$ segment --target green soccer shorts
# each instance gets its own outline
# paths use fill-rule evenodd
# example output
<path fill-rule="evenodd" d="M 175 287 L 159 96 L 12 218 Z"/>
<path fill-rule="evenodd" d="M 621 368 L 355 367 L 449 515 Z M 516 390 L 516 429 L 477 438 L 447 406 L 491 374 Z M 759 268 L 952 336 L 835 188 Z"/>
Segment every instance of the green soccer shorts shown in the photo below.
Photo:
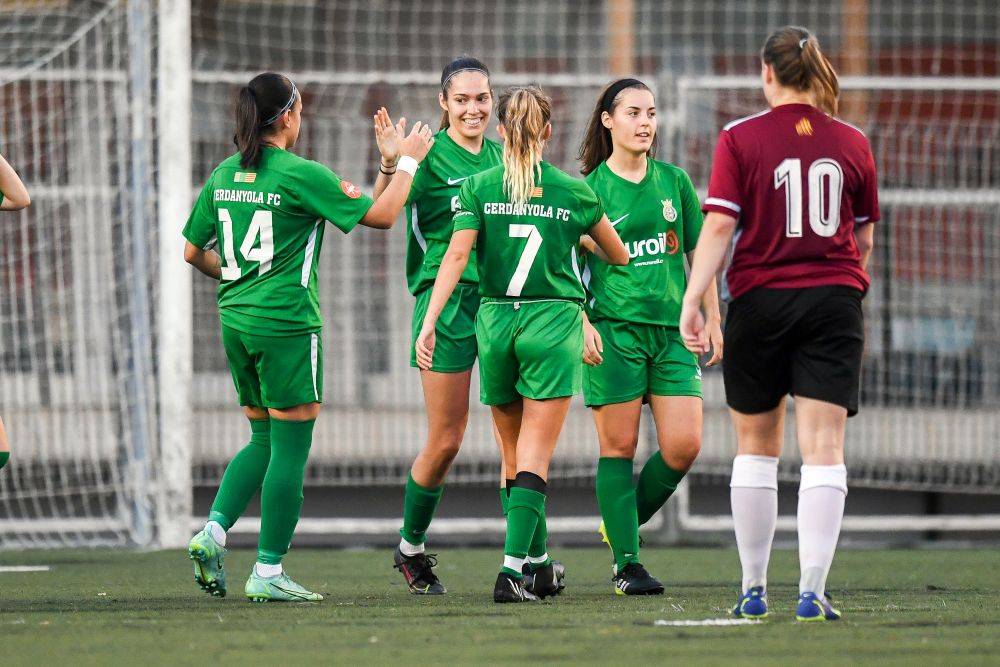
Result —
<path fill-rule="evenodd" d="M 222 325 L 222 340 L 233 379 L 241 405 L 281 409 L 314 402 L 322 402 L 323 378 L 323 366 L 322 343 L 320 332 L 277 337 L 247 334 Z"/>
<path fill-rule="evenodd" d="M 476 360 L 477 352 L 475 321 L 480 302 L 478 286 L 466 283 L 459 283 L 443 309 L 436 325 L 432 371 L 450 373 L 466 371 L 472 368 Z M 415 345 L 416 339 L 421 329 L 431 296 L 432 288 L 428 288 L 417 293 L 411 326 L 410 363 L 411 367 L 417 367 Z"/>
<path fill-rule="evenodd" d="M 685 348 L 678 329 L 671 327 L 603 319 L 591 322 L 601 336 L 603 344 L 603 362 L 597 366 L 585 365 L 583 369 L 583 391 L 586 406 L 594 406 L 627 402 L 649 394 L 661 396 L 702 396 L 701 372 L 696 355 Z"/>
<path fill-rule="evenodd" d="M 507 299 L 483 299 L 476 322 L 479 358 L 481 402 L 488 405 L 502 405 L 523 397 L 539 400 L 574 395 L 581 391 L 582 373 L 581 364 L 583 345 L 581 304 L 563 300 L 516 301 Z"/>

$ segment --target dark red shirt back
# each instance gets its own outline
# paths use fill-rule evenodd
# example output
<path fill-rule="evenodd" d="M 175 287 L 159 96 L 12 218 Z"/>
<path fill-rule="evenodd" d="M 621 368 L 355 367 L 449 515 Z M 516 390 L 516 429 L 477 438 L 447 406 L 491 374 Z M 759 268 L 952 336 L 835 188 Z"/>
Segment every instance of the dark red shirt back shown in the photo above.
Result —
<path fill-rule="evenodd" d="M 799 288 L 829 285 L 846 285 L 866 291 L 871 280 L 861 264 L 854 233 L 855 225 L 880 220 L 874 162 L 868 141 L 860 130 L 807 104 L 788 104 L 729 123 L 722 129 L 715 151 L 708 193 L 702 209 L 738 217 L 734 254 L 726 276 L 732 299 L 756 287 Z"/>

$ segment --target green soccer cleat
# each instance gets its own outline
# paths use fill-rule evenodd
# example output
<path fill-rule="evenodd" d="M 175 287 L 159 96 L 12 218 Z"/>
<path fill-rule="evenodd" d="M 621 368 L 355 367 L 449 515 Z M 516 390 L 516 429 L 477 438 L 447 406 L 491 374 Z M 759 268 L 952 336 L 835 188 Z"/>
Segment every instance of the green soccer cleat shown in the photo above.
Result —
<path fill-rule="evenodd" d="M 258 576 L 254 568 L 245 586 L 245 595 L 252 602 L 273 602 L 277 601 L 290 602 L 301 601 L 318 602 L 323 600 L 323 596 L 317 593 L 311 592 L 292 580 L 283 572 L 277 576 L 266 578 Z"/>
<path fill-rule="evenodd" d="M 218 544 L 208 532 L 204 530 L 193 536 L 189 544 L 188 554 L 194 565 L 195 580 L 204 591 L 216 597 L 225 597 L 227 591 L 223 560 L 226 551 L 224 547 Z"/>

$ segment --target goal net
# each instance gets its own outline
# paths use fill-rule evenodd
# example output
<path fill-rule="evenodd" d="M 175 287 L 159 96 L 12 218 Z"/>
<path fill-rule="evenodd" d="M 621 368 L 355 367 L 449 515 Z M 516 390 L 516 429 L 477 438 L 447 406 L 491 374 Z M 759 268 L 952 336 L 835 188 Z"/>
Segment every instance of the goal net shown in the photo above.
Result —
<path fill-rule="evenodd" d="M 13 441 L 14 463 L 0 473 L 0 546 L 101 543 L 164 544 L 188 529 L 191 490 L 217 486 L 226 461 L 247 436 L 222 351 L 212 282 L 160 259 L 180 254 L 179 232 L 189 197 L 232 148 L 232 110 L 237 88 L 261 70 L 286 71 L 303 91 L 305 110 L 299 151 L 358 183 L 373 183 L 378 163 L 369 120 L 375 107 L 437 126 L 439 69 L 456 55 L 473 54 L 491 66 L 495 87 L 537 81 L 553 97 L 555 134 L 545 158 L 575 174 L 578 141 L 601 88 L 617 74 L 634 74 L 650 83 L 658 99 L 662 158 L 681 165 L 704 190 L 716 134 L 723 123 L 764 106 L 755 80 L 759 45 L 771 28 L 790 23 L 812 27 L 844 79 L 844 118 L 866 129 L 879 167 L 884 219 L 877 228 L 872 290 L 865 303 L 868 332 L 862 414 L 849 424 L 851 484 L 934 491 L 1000 492 L 998 313 L 1000 149 L 1000 18 L 986 2 L 841 0 L 793 10 L 774 0 L 660 2 L 649 0 L 376 3 L 354 0 L 159 0 L 0 0 L 0 150 L 20 169 L 35 202 L 27 212 L 0 216 L 0 409 Z M 405 222 L 389 233 L 367 230 L 329 237 L 320 264 L 326 394 L 306 481 L 315 486 L 396 484 L 403 479 L 426 434 L 419 377 L 409 364 L 411 299 L 404 281 Z M 727 475 L 734 443 L 718 371 L 705 372 L 705 442 L 694 476 Z M 553 464 L 552 477 L 589 483 L 596 467 L 597 444 L 591 417 L 578 400 L 570 412 Z M 474 374 L 472 418 L 450 484 L 497 479 L 496 447 Z M 720 525 L 682 493 L 687 528 Z M 156 75 L 165 66 L 179 67 L 183 81 Z M 645 430 L 639 456 L 651 452 L 656 440 Z M 319 531 L 358 524 L 318 522 Z M 786 475 L 795 475 L 792 442 Z"/>

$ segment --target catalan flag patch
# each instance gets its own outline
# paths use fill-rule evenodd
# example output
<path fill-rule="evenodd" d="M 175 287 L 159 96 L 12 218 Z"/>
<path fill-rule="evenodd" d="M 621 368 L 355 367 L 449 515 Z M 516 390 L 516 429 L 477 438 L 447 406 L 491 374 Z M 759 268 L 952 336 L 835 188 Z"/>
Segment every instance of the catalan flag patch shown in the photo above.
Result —
<path fill-rule="evenodd" d="M 811 123 L 808 118 L 802 118 L 796 123 L 795 127 L 796 131 L 799 136 L 813 136 L 813 129 Z"/>
<path fill-rule="evenodd" d="M 543 187 L 534 187 L 531 192 L 531 198 L 539 198 L 543 196 Z"/>
<path fill-rule="evenodd" d="M 254 172 L 236 172 L 234 175 L 234 182 L 239 183 L 254 183 L 256 179 L 257 174 Z"/>

